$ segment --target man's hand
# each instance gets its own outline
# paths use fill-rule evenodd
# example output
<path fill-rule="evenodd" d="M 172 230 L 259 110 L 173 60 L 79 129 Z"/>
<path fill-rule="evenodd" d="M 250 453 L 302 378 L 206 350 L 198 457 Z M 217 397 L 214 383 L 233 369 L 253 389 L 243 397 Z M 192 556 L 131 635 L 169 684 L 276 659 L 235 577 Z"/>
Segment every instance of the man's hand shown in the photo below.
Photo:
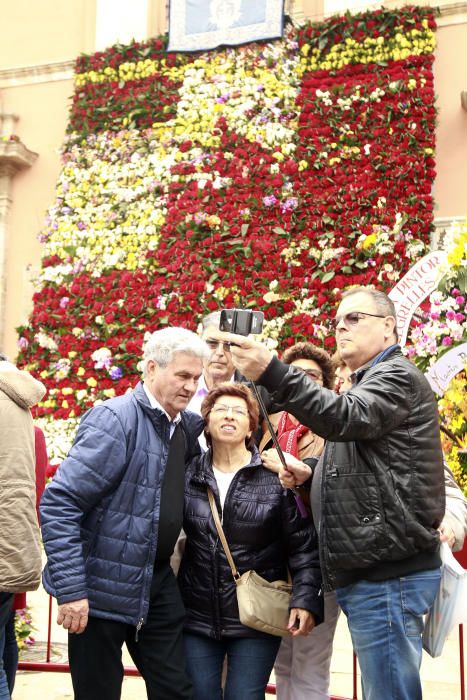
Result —
<path fill-rule="evenodd" d="M 277 452 L 276 448 L 271 448 L 260 453 L 262 460 L 265 466 L 272 471 L 277 473 L 284 488 L 293 488 L 302 484 L 311 476 L 312 468 L 289 453 L 285 452 L 283 454 L 287 465 L 287 469 L 284 468 Z"/>
<path fill-rule="evenodd" d="M 87 626 L 89 609 L 88 599 L 75 600 L 58 606 L 57 624 L 61 625 L 71 633 L 81 634 Z"/>
<path fill-rule="evenodd" d="M 231 343 L 231 353 L 233 362 L 236 368 L 246 377 L 251 380 L 257 380 L 268 366 L 273 356 L 265 346 L 248 337 L 230 333 L 222 333 L 222 341 Z"/>
<path fill-rule="evenodd" d="M 293 608 L 290 610 L 289 623 L 287 628 L 292 636 L 308 636 L 316 624 L 313 615 L 307 610 L 299 608 Z"/>
<path fill-rule="evenodd" d="M 448 546 L 452 549 L 456 542 L 455 534 L 451 526 L 443 519 L 442 523 L 438 529 L 440 533 L 440 542 L 447 542 Z"/>

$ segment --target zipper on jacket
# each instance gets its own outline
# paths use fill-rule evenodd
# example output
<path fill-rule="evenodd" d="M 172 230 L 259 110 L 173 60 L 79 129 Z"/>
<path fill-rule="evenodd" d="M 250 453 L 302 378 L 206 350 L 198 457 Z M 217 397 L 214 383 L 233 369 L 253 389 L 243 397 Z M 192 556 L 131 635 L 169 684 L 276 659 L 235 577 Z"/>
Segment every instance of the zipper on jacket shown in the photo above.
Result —
<path fill-rule="evenodd" d="M 144 622 L 144 618 L 140 618 L 136 627 L 135 640 L 135 642 L 138 642 L 139 631 L 140 631 Z"/>

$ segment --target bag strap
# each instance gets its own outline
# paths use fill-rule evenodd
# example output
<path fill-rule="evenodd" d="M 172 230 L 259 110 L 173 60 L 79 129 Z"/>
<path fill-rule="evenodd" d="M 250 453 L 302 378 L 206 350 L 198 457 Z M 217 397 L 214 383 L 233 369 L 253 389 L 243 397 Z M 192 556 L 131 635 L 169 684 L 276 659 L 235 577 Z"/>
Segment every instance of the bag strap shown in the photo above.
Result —
<path fill-rule="evenodd" d="M 208 487 L 207 489 L 208 497 L 216 528 L 223 547 L 235 582 L 240 576 L 237 570 L 226 539 L 220 520 L 214 496 L 212 490 Z"/>

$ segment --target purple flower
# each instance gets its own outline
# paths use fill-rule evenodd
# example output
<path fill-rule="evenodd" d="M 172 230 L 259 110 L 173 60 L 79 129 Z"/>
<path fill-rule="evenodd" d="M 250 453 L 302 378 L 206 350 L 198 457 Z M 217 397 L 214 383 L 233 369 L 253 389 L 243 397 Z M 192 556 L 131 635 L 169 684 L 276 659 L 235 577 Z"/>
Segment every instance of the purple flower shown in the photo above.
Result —
<path fill-rule="evenodd" d="M 116 380 L 120 379 L 123 375 L 122 369 L 116 366 L 112 366 L 109 371 L 109 372 L 111 379 Z"/>
<path fill-rule="evenodd" d="M 17 343 L 18 347 L 22 350 L 26 350 L 28 348 L 29 344 L 28 340 L 26 338 L 22 337 L 18 339 Z"/>
<path fill-rule="evenodd" d="M 285 213 L 283 212 L 291 211 L 296 208 L 298 204 L 298 200 L 294 197 L 290 197 L 285 200 L 285 201 L 281 203 L 281 212 Z"/>
<path fill-rule="evenodd" d="M 277 199 L 274 195 L 270 195 L 263 198 L 263 202 L 265 206 L 272 206 L 277 203 L 278 200 Z"/>

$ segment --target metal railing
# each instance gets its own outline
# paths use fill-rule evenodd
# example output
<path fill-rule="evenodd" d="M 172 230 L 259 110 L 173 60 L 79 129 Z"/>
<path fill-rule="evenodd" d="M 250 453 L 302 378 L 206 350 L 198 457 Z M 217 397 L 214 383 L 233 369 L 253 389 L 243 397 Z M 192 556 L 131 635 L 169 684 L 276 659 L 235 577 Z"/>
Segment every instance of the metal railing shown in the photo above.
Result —
<path fill-rule="evenodd" d="M 49 595 L 47 638 L 44 661 L 34 662 L 20 660 L 18 668 L 24 671 L 35 671 L 69 673 L 69 663 L 51 662 L 52 650 L 52 607 L 53 599 Z M 460 700 L 466 700 L 465 693 L 464 649 L 463 629 L 463 625 L 459 625 L 459 666 L 460 688 Z M 329 700 L 358 700 L 357 690 L 358 686 L 357 665 L 357 660 L 355 654 L 353 654 L 352 667 L 352 697 L 337 696 L 333 695 Z M 124 667 L 124 676 L 136 677 L 140 675 L 137 669 L 131 666 Z M 276 689 L 274 684 L 268 684 L 266 691 L 267 695 L 276 695 Z"/>

